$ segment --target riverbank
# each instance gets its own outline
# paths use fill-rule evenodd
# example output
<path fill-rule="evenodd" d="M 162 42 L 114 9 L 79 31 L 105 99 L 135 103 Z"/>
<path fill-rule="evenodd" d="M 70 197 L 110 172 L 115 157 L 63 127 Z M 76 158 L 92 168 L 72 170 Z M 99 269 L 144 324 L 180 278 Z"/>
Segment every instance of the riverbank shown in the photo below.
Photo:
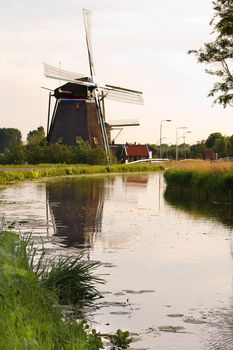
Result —
<path fill-rule="evenodd" d="M 43 279 L 39 279 L 39 272 L 32 265 L 32 256 L 28 251 L 28 241 L 19 238 L 19 236 L 11 232 L 4 232 L 0 234 L 0 262 L 1 278 L 0 293 L 1 291 L 0 306 L 1 317 L 0 324 L 0 348 L 3 349 L 48 349 L 60 349 L 97 350 L 101 348 L 101 339 L 96 335 L 92 335 L 86 327 L 84 323 L 78 323 L 73 320 L 65 316 L 59 304 L 59 295 L 58 291 L 62 289 L 62 286 L 54 288 L 49 287 Z"/>
<path fill-rule="evenodd" d="M 100 265 L 96 262 L 82 260 L 81 254 L 73 258 L 67 257 L 49 261 L 45 260 L 43 252 L 40 257 L 35 258 L 37 252 L 30 240 L 26 240 L 11 232 L 0 232 L 0 269 L 1 273 L 0 296 L 0 310 L 1 314 L 0 323 L 0 348 L 11 350 L 37 349 L 94 350 L 104 349 L 101 335 L 94 330 L 84 321 L 77 321 L 77 309 L 90 304 L 92 300 L 101 295 L 95 287 L 96 283 L 103 283 L 103 280 L 94 275 L 92 270 Z M 112 349 L 121 349 L 120 345 L 126 343 L 125 350 L 130 342 L 129 333 L 118 330 L 116 334 L 107 336 Z M 65 311 L 65 304 L 69 311 Z"/>
<path fill-rule="evenodd" d="M 79 175 L 103 174 L 118 173 L 146 172 L 150 172 L 164 170 L 163 165 L 156 165 L 152 163 L 141 163 L 139 164 L 126 164 L 104 165 L 95 166 L 89 165 L 43 165 L 34 166 L 26 165 L 21 167 L 9 166 L 0 167 L 0 185 L 10 184 L 18 181 L 39 179 L 49 177 Z"/>
<path fill-rule="evenodd" d="M 164 175 L 167 185 L 167 191 L 174 191 L 185 196 L 191 196 L 194 198 L 204 199 L 213 201 L 218 200 L 216 201 L 232 202 L 233 198 L 233 162 L 221 162 L 201 161 L 188 161 L 173 163 L 169 169 L 165 170 Z"/>

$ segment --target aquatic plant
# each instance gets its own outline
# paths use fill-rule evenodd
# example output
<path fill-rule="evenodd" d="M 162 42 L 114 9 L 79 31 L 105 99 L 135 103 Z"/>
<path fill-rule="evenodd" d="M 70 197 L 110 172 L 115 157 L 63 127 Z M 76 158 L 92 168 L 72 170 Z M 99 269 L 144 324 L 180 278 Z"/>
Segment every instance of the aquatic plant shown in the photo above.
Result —
<path fill-rule="evenodd" d="M 128 349 L 130 345 L 131 342 L 132 344 L 132 339 L 128 331 L 123 331 L 120 329 L 118 329 L 114 335 L 110 336 L 110 337 L 112 344 L 111 350 L 121 350 Z"/>

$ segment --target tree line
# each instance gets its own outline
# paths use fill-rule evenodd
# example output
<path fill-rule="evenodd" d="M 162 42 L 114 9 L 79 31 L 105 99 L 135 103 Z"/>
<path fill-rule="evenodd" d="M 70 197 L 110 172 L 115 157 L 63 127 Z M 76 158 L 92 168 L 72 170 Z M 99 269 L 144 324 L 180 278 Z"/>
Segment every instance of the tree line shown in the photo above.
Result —
<path fill-rule="evenodd" d="M 88 143 L 82 142 L 78 145 L 70 147 L 59 143 L 52 144 L 48 144 L 43 127 L 38 127 L 38 128 L 29 132 L 27 136 L 27 143 L 23 145 L 21 132 L 17 129 L 11 128 L 0 128 L 0 164 L 30 164 L 53 163 L 57 163 L 74 164 L 78 163 L 83 164 L 106 164 L 106 159 L 105 152 L 100 148 L 91 148 Z"/>
<path fill-rule="evenodd" d="M 88 143 L 82 142 L 75 146 L 68 146 L 58 143 L 52 144 L 48 144 L 43 127 L 39 127 L 29 132 L 27 136 L 27 142 L 23 145 L 21 132 L 17 129 L 11 128 L 0 128 L 0 164 L 31 164 L 54 163 L 77 164 L 106 164 L 106 158 L 104 150 L 100 148 L 91 148 Z M 233 135 L 229 136 L 223 136 L 220 132 L 210 133 L 207 139 L 192 145 L 183 143 L 178 145 L 178 153 L 179 159 L 205 159 L 205 155 L 208 150 L 218 154 L 218 158 L 233 157 Z M 176 159 L 176 145 L 162 144 L 162 158 Z M 153 157 L 159 157 L 160 153 L 160 147 L 154 144 L 150 145 L 153 152 Z M 121 162 L 121 151 L 124 145 L 120 145 L 117 153 L 118 159 L 112 160 L 115 162 Z"/>
<path fill-rule="evenodd" d="M 183 143 L 178 145 L 178 153 L 179 159 L 205 159 L 206 151 L 211 151 L 217 154 L 217 158 L 233 157 L 233 135 L 229 136 L 223 136 L 220 132 L 216 132 L 210 134 L 206 140 L 203 140 L 192 145 Z M 162 158 L 176 159 L 176 145 L 162 144 Z M 156 145 L 150 145 L 154 150 L 154 156 L 159 158 L 160 150 L 160 146 Z"/>

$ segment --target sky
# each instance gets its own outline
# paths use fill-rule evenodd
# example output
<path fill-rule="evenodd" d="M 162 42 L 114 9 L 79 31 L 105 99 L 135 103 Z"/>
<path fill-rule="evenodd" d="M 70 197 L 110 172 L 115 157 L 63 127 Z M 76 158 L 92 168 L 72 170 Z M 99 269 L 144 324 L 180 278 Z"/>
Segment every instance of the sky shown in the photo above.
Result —
<path fill-rule="evenodd" d="M 110 84 L 143 91 L 144 99 L 144 106 L 128 104 L 109 100 L 106 104 L 106 120 L 138 118 L 141 126 L 125 127 L 115 142 L 159 143 L 161 121 L 170 118 L 172 122 L 163 122 L 162 135 L 163 143 L 176 144 L 176 134 L 181 144 L 185 131 L 186 143 L 194 143 L 206 139 L 210 133 L 217 131 L 229 136 L 233 134 L 232 112 L 231 107 L 224 108 L 213 104 L 213 99 L 206 97 L 214 81 L 212 77 L 205 73 L 205 66 L 197 63 L 195 57 L 186 53 L 190 49 L 197 49 L 212 39 L 210 23 L 213 13 L 211 0 L 133 0 L 65 0 L 0 0 L 0 40 L 1 44 L 0 63 L 1 90 L 0 97 L 0 127 L 14 127 L 21 130 L 24 141 L 28 132 L 43 124 L 46 129 L 48 101 L 48 91 L 41 89 L 42 86 L 54 89 L 60 82 L 44 77 L 43 62 L 47 63 L 65 69 L 88 75 L 89 71 L 82 11 L 83 7 L 92 10 L 92 43 L 97 82 Z M 117 136 L 114 131 L 112 137 Z"/>

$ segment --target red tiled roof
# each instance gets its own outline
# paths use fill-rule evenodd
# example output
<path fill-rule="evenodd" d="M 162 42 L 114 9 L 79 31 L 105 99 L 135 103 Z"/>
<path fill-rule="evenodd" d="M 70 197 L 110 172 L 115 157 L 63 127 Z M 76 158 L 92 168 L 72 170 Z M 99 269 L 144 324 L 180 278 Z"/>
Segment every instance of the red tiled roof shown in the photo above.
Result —
<path fill-rule="evenodd" d="M 148 147 L 145 145 L 127 145 L 129 146 L 125 146 L 126 150 L 126 155 L 129 156 L 148 157 L 149 155 Z"/>

